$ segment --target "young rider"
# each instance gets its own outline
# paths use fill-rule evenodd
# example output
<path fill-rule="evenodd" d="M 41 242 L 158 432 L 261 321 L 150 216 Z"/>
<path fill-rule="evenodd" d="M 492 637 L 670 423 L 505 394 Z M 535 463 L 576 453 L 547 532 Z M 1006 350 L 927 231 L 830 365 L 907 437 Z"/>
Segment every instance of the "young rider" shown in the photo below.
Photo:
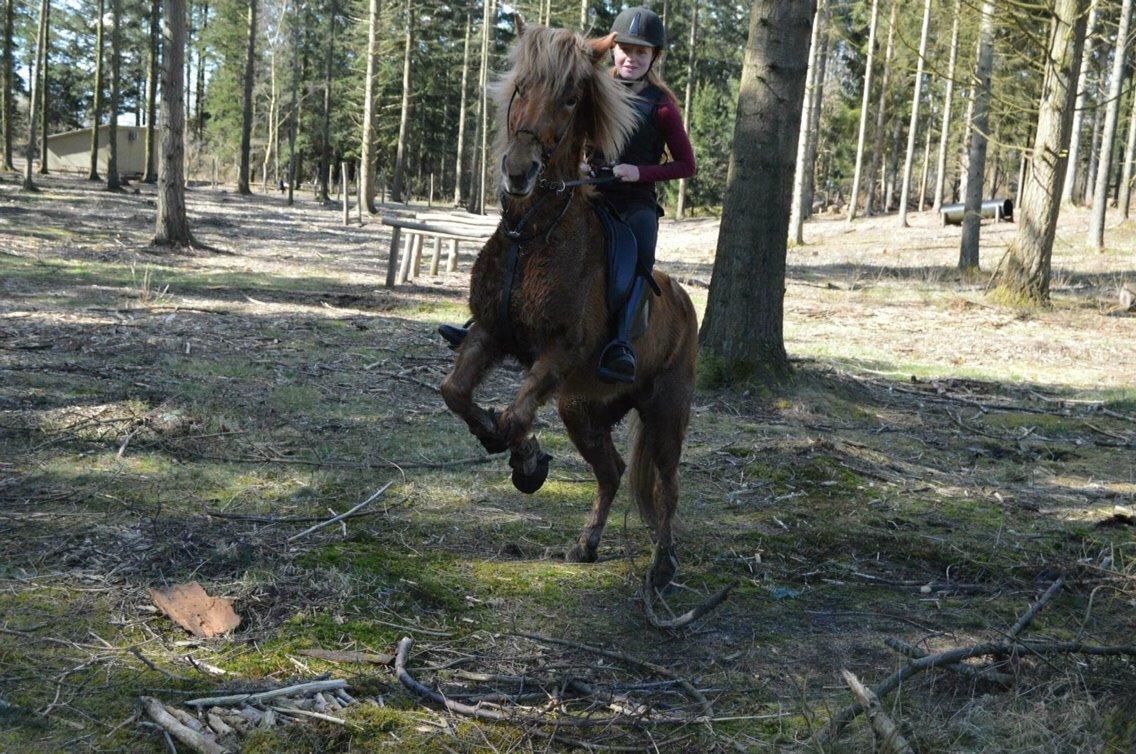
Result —
<path fill-rule="evenodd" d="M 653 268 L 658 230 L 658 219 L 663 213 L 656 196 L 655 183 L 691 177 L 696 171 L 694 156 L 676 99 L 654 67 L 665 49 L 666 35 L 662 21 L 656 13 L 644 7 L 632 7 L 623 11 L 616 17 L 611 30 L 616 36 L 613 52 L 613 75 L 638 96 L 639 124 L 611 169 L 618 182 L 599 184 L 598 190 L 631 228 L 637 240 L 640 267 L 646 275 Z M 602 352 L 598 374 L 602 381 L 633 382 L 635 377 L 635 355 L 630 343 L 630 333 L 646 287 L 646 281 L 638 276 L 622 310 L 617 316 L 615 336 Z M 671 160 L 663 163 L 664 151 L 669 151 Z"/>
<path fill-rule="evenodd" d="M 601 194 L 631 229 L 637 240 L 639 265 L 644 274 L 649 275 L 654 263 L 659 218 L 663 213 L 657 199 L 655 182 L 692 177 L 696 170 L 693 152 L 683 124 L 676 98 L 664 82 L 655 65 L 663 53 L 666 41 L 664 26 L 658 15 L 645 7 L 631 7 L 616 16 L 611 32 L 616 34 L 612 74 L 637 95 L 638 125 L 610 169 L 617 181 L 597 185 Z M 631 329 L 639 309 L 646 286 L 645 278 L 637 277 L 622 310 L 617 314 L 615 336 L 603 349 L 597 375 L 602 380 L 610 382 L 634 382 L 636 369 L 635 354 L 631 344 Z M 455 347 L 461 344 L 467 330 L 443 324 L 438 331 Z M 665 151 L 670 151 L 670 161 L 662 163 Z"/>

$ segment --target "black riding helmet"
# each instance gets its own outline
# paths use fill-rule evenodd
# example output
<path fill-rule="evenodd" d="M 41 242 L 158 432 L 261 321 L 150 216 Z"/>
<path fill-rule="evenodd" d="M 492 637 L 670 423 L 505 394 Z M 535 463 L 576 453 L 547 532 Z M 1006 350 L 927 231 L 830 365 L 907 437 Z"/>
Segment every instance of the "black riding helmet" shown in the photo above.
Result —
<path fill-rule="evenodd" d="M 647 46 L 655 48 L 660 53 L 666 44 L 666 34 L 662 20 L 656 13 L 646 7 L 631 7 L 620 12 L 614 20 L 611 30 L 616 36 L 616 43 L 630 44 Z"/>

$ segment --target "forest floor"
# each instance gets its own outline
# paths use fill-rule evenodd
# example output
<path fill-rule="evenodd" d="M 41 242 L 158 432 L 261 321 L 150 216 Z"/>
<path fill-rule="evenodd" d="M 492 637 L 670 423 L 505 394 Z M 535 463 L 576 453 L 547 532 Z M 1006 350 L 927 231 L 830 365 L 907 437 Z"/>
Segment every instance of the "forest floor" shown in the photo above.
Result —
<path fill-rule="evenodd" d="M 532 497 L 514 490 L 503 458 L 488 458 L 434 391 L 453 359 L 433 331 L 438 323 L 464 320 L 469 253 L 457 272 L 384 289 L 388 237 L 377 222 L 344 229 L 335 206 L 205 189 L 188 192 L 192 227 L 214 251 L 171 254 L 152 249 L 153 189 L 112 195 L 78 179 L 45 178 L 42 193 L 25 195 L 9 175 L 0 185 L 0 751 L 166 751 L 167 742 L 139 713 L 143 694 L 177 707 L 193 696 L 279 685 L 328 673 L 376 703 L 349 706 L 339 718 L 257 730 L 241 741 L 245 751 L 548 751 L 589 743 L 627 751 L 767 751 L 802 747 L 849 699 L 842 668 L 874 685 L 906 662 L 883 643 L 891 636 L 932 651 L 999 639 L 1059 576 L 1066 584 L 1025 631 L 1030 638 L 1130 644 L 1136 605 L 1136 317 L 1113 312 L 1119 281 L 1136 282 L 1136 224 L 1109 230 L 1106 253 L 1084 252 L 1085 212 L 1065 212 L 1056 251 L 1052 308 L 1000 307 L 983 290 L 1014 225 L 984 225 L 983 273 L 964 280 L 955 270 L 959 228 L 941 228 L 927 212 L 899 231 L 893 217 L 809 222 L 807 246 L 790 249 L 785 332 L 797 374 L 783 387 L 698 391 L 681 469 L 679 590 L 667 599 L 678 612 L 735 578 L 741 583 L 723 606 L 680 634 L 650 629 L 637 596 L 650 541 L 621 491 L 596 565 L 564 563 L 593 497 L 594 482 L 550 407 L 540 413 L 541 443 L 555 456 L 549 482 Z M 1009 684 L 936 670 L 913 677 L 883 704 L 920 752 L 1127 752 L 1136 749 L 1136 670 L 1130 658 L 1030 654 L 1003 661 Z M 574 728 L 490 723 L 442 714 L 402 688 L 390 667 L 325 661 L 301 653 L 308 648 L 391 653 L 403 635 L 416 639 L 408 663 L 413 676 L 461 701 L 496 688 L 557 719 L 558 693 L 575 712 L 614 691 L 595 715 L 644 703 L 678 721 Z M 148 589 L 193 580 L 233 602 L 243 624 L 225 638 L 194 639 L 153 608 Z M 663 223 L 660 265 L 685 283 L 700 311 L 705 305 L 718 225 L 712 218 Z M 291 540 L 310 524 L 361 502 L 388 481 L 394 484 L 362 516 Z M 504 367 L 482 392 L 487 403 L 501 404 L 517 385 L 519 373 Z M 872 732 L 858 719 L 829 751 L 869 751 Z M 679 678 L 703 692 L 716 718 L 712 725 L 690 723 L 700 711 Z M 664 667 L 653 669 L 588 649 L 596 646 Z M 530 694 L 505 676 L 527 676 Z"/>

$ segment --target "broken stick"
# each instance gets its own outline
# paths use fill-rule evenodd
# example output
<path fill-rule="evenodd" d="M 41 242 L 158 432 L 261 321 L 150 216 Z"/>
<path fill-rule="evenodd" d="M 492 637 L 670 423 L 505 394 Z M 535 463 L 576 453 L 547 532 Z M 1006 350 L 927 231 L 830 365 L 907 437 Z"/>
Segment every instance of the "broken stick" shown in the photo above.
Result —
<path fill-rule="evenodd" d="M 854 674 L 847 670 L 842 670 L 842 676 L 856 699 L 867 715 L 873 729 L 881 741 L 879 751 L 886 753 L 899 754 L 914 754 L 913 750 L 894 722 L 883 709 L 878 698 L 865 686 L 858 679 Z"/>
<path fill-rule="evenodd" d="M 171 736 L 200 754 L 229 754 L 229 749 L 219 744 L 214 740 L 184 725 L 175 717 L 156 699 L 152 697 L 142 697 L 143 704 L 150 718 Z"/>

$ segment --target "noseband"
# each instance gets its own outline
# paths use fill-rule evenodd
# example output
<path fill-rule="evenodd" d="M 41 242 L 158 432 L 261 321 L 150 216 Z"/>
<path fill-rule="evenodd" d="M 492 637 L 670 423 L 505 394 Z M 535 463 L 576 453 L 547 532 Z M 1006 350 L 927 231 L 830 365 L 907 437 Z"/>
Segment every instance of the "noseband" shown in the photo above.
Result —
<path fill-rule="evenodd" d="M 533 129 L 525 127 L 518 128 L 513 131 L 513 137 L 523 134 L 529 134 L 536 142 L 542 146 L 542 152 L 537 175 L 543 188 L 547 182 L 543 176 L 549 162 L 562 145 L 574 124 L 577 110 L 577 106 L 572 106 L 572 115 L 552 147 L 545 147 L 539 136 Z M 506 124 L 511 124 L 511 112 L 515 100 L 521 90 L 520 86 L 514 86 L 513 92 L 510 98 L 506 118 Z M 502 156 L 502 168 L 506 157 Z"/>

